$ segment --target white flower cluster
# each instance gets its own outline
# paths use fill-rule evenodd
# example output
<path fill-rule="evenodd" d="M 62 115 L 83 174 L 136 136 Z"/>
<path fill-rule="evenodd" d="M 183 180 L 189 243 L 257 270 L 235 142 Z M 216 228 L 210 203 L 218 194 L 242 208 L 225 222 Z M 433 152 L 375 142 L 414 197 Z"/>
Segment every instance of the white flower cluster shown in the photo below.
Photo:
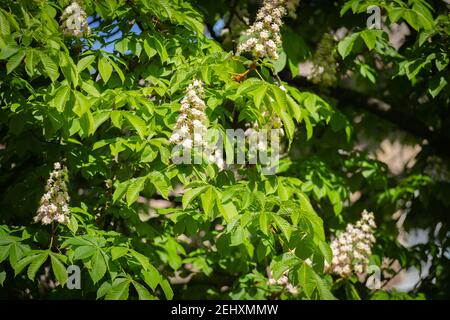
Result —
<path fill-rule="evenodd" d="M 208 152 L 207 151 L 209 161 L 213 162 L 214 163 L 218 166 L 219 170 L 224 170 L 225 168 L 225 162 L 222 149 L 217 148 L 213 148 L 213 149 Z"/>
<path fill-rule="evenodd" d="M 345 231 L 331 243 L 331 247 L 333 254 L 332 264 L 327 266 L 327 269 L 333 273 L 343 277 L 349 277 L 352 273 L 361 274 L 366 272 L 370 256 L 372 255 L 371 248 L 375 240 L 373 233 L 376 226 L 374 219 L 374 214 L 364 210 L 362 214 L 362 218 L 354 224 L 348 224 Z"/>
<path fill-rule="evenodd" d="M 67 174 L 66 168 L 62 168 L 61 163 L 57 162 L 54 165 L 54 169 L 51 173 L 46 186 L 46 193 L 41 198 L 39 207 L 37 211 L 37 215 L 33 218 L 35 222 L 40 222 L 45 225 L 49 224 L 54 221 L 65 224 L 69 222 L 69 216 L 70 212 L 68 204 L 70 199 L 67 190 L 66 182 L 65 182 Z"/>
<path fill-rule="evenodd" d="M 244 133 L 246 137 L 248 137 L 249 146 L 253 146 L 254 150 L 250 150 L 250 152 L 265 151 L 267 150 L 269 141 L 271 137 L 271 133 L 270 130 L 273 129 L 279 130 L 279 133 L 282 137 L 284 134 L 283 125 L 281 119 L 277 116 L 272 116 L 269 122 L 264 126 L 266 127 L 260 130 L 258 123 L 254 123 L 251 125 L 247 123 L 246 125 L 248 128 Z M 268 112 L 264 111 L 262 114 L 263 117 L 268 117 Z M 248 155 L 252 157 L 252 154 Z"/>
<path fill-rule="evenodd" d="M 86 19 L 87 18 L 86 13 L 75 0 L 74 2 L 64 9 L 63 13 L 61 17 L 63 32 L 68 35 L 73 35 L 71 36 L 79 37 L 85 34 L 90 34 L 91 31 Z"/>
<path fill-rule="evenodd" d="M 285 271 L 279 279 L 277 280 L 274 279 L 271 271 L 269 269 L 268 274 L 269 279 L 268 284 L 272 286 L 276 286 L 277 285 L 283 287 L 284 290 L 286 290 L 293 295 L 297 295 L 299 292 L 298 288 L 290 283 L 287 274 L 288 271 Z"/>
<path fill-rule="evenodd" d="M 299 5 L 301 0 L 286 0 L 286 4 L 287 14 L 288 16 L 294 19 L 297 19 L 297 15 L 296 12 L 297 8 Z"/>
<path fill-rule="evenodd" d="M 238 46 L 237 53 L 238 55 L 244 52 L 251 52 L 256 58 L 269 57 L 270 59 L 277 60 L 278 56 L 277 50 L 281 43 L 280 29 L 282 25 L 282 18 L 287 12 L 285 6 L 285 0 L 264 0 L 263 7 L 257 12 L 256 20 L 244 34 L 251 37 Z"/>
<path fill-rule="evenodd" d="M 188 150 L 197 147 L 201 149 L 209 160 L 214 163 L 222 170 L 225 168 L 225 163 L 222 150 L 208 144 L 205 138 L 207 132 L 207 128 L 205 124 L 207 117 L 204 112 L 206 105 L 203 99 L 204 91 L 202 81 L 198 80 L 194 80 L 188 87 L 186 96 L 181 101 L 180 113 L 177 119 L 175 128 L 169 140 L 170 143 L 179 145 Z"/>
<path fill-rule="evenodd" d="M 180 113 L 176 121 L 176 125 L 171 137 L 170 138 L 170 142 L 176 144 L 181 144 L 185 149 L 190 149 L 194 146 L 205 146 L 206 142 L 203 138 L 207 130 L 207 129 L 204 123 L 206 118 L 204 111 L 206 107 L 205 103 L 202 98 L 204 93 L 203 85 L 202 81 L 194 80 L 188 87 L 186 96 L 181 101 Z"/>

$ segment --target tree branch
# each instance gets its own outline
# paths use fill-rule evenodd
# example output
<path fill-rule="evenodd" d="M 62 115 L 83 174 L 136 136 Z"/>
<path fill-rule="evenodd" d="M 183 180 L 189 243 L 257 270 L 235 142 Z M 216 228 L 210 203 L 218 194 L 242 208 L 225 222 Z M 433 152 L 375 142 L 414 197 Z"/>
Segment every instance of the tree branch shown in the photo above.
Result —
<path fill-rule="evenodd" d="M 395 125 L 400 129 L 409 133 L 419 138 L 426 139 L 431 147 L 437 152 L 446 156 L 450 156 L 450 141 L 437 132 L 430 129 L 429 126 L 415 117 L 400 110 L 379 99 L 369 96 L 354 90 L 342 87 L 330 88 L 330 95 L 338 100 L 338 106 L 353 106 L 373 114 Z M 301 88 L 306 88 L 314 90 L 315 86 L 302 77 L 297 77 L 286 81 L 291 85 Z"/>

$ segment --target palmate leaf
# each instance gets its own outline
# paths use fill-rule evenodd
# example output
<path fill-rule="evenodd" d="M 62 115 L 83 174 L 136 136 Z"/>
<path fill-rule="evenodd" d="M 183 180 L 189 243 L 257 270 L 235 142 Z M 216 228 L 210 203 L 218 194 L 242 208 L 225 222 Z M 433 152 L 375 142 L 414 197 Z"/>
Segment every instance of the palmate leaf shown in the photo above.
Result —
<path fill-rule="evenodd" d="M 98 63 L 98 70 L 105 84 L 107 83 L 112 73 L 113 68 L 112 66 L 104 56 L 103 56 L 99 58 Z"/>
<path fill-rule="evenodd" d="M 10 33 L 10 26 L 8 21 L 5 15 L 1 12 L 0 13 L 0 34 L 2 35 L 6 35 Z"/>
<path fill-rule="evenodd" d="M 285 238 L 289 241 L 292 233 L 294 229 L 294 227 L 288 223 L 289 222 L 277 214 L 273 214 L 272 217 L 272 218 L 277 226 L 282 232 Z"/>
<path fill-rule="evenodd" d="M 34 255 L 28 268 L 27 275 L 30 280 L 34 280 L 37 272 L 43 264 L 47 259 L 49 254 L 48 252 L 44 252 L 39 254 Z"/>
<path fill-rule="evenodd" d="M 182 198 L 182 201 L 183 209 L 186 209 L 194 199 L 200 195 L 207 187 L 208 186 L 203 186 L 195 188 L 189 190 L 185 192 Z"/>
<path fill-rule="evenodd" d="M 126 195 L 127 205 L 129 206 L 133 204 L 138 198 L 139 194 L 144 188 L 147 177 L 142 177 L 131 180 L 130 181 L 127 187 Z"/>
<path fill-rule="evenodd" d="M 141 118 L 136 115 L 126 112 L 128 113 L 122 113 L 125 117 L 137 132 L 141 139 L 144 139 L 147 133 L 147 126 L 145 121 Z"/>
<path fill-rule="evenodd" d="M 151 295 L 149 291 L 141 284 L 135 281 L 133 281 L 133 285 L 135 288 L 138 294 L 139 298 L 139 300 L 153 300 L 156 298 L 152 295 Z"/>
<path fill-rule="evenodd" d="M 303 291 L 308 298 L 312 298 L 315 291 L 321 300 L 334 300 L 336 299 L 328 287 L 325 281 L 307 264 L 303 263 L 298 270 L 298 277 L 300 285 Z"/>
<path fill-rule="evenodd" d="M 95 56 L 93 55 L 87 55 L 79 60 L 77 64 L 77 69 L 78 73 L 80 73 L 85 69 L 91 65 L 94 61 L 95 60 Z"/>
<path fill-rule="evenodd" d="M 125 278 L 119 278 L 115 279 L 111 287 L 108 291 L 105 298 L 107 300 L 125 300 L 128 298 L 129 292 L 130 280 L 129 280 Z"/>
<path fill-rule="evenodd" d="M 12 72 L 13 70 L 17 68 L 22 61 L 26 54 L 26 52 L 25 50 L 21 50 L 10 58 L 9 59 L 6 65 L 7 72 L 8 74 Z"/>
<path fill-rule="evenodd" d="M 164 279 L 164 280 L 160 282 L 160 285 L 163 290 L 164 293 L 167 300 L 172 300 L 174 294 L 170 285 L 168 281 L 169 280 Z"/>
<path fill-rule="evenodd" d="M 153 290 L 155 290 L 158 285 L 162 280 L 161 276 L 158 271 L 154 266 L 150 265 L 149 264 L 148 270 L 141 269 L 141 273 L 143 278 L 146 284 Z"/>
<path fill-rule="evenodd" d="M 59 76 L 58 66 L 56 62 L 48 55 L 46 53 L 40 52 L 39 57 L 46 74 L 49 76 L 52 81 L 56 81 Z"/>
<path fill-rule="evenodd" d="M 66 283 L 68 276 L 66 267 L 64 265 L 60 259 L 56 254 L 51 254 L 51 259 L 52 269 L 56 279 L 60 284 L 60 285 L 64 285 Z"/>
<path fill-rule="evenodd" d="M 92 259 L 91 258 L 92 268 L 89 272 L 93 282 L 96 283 L 103 278 L 107 270 L 107 265 L 104 257 L 101 251 L 102 250 L 97 250 Z"/>
<path fill-rule="evenodd" d="M 0 247 L 0 286 L 13 297 L 29 288 L 34 299 L 45 299 L 37 280 L 47 268 L 51 268 L 50 277 L 60 284 L 47 293 L 57 297 L 111 299 L 178 299 L 186 297 L 205 299 L 310 299 L 407 297 L 393 293 L 374 294 L 362 284 L 322 272 L 325 264 L 334 258 L 328 242 L 365 205 L 377 206 L 377 223 L 384 224 L 396 210 L 411 209 L 411 217 L 420 217 L 422 226 L 433 229 L 438 221 L 442 224 L 434 242 L 403 252 L 386 226 L 377 227 L 375 252 L 386 250 L 406 268 L 445 250 L 446 225 L 432 214 L 448 210 L 446 178 L 422 172 L 446 140 L 448 89 L 448 14 L 442 10 L 446 5 L 429 6 L 426 0 L 354 0 L 314 8 L 310 23 L 322 22 L 323 27 L 303 29 L 305 20 L 286 17 L 281 32 L 280 59 L 254 58 L 250 52 L 237 56 L 234 43 L 242 29 L 236 23 L 215 24 L 218 16 L 227 18 L 230 9 L 228 1 L 203 1 L 137 0 L 132 7 L 127 1 L 108 0 L 79 2 L 89 17 L 92 31 L 76 37 L 64 33 L 60 18 L 67 1 L 40 1 L 38 5 L 8 0 L 0 11 L 0 101 L 0 166 L 1 202 Z M 171 158 L 172 145 L 168 141 L 178 117 L 181 102 L 194 78 L 204 81 L 205 126 L 223 131 L 229 128 L 245 130 L 255 122 L 266 127 L 266 115 L 280 117 L 286 135 L 281 137 L 282 153 L 277 175 L 267 176 L 259 164 L 229 165 L 221 171 L 212 163 L 176 165 Z M 398 176 L 354 155 L 367 137 L 377 143 L 386 138 L 386 131 L 395 138 L 398 129 L 408 131 L 423 149 L 412 171 L 406 170 Z M 31 223 L 49 175 L 48 168 L 58 160 L 68 167 L 68 192 L 70 196 L 70 223 L 45 225 Z M 367 6 L 377 4 L 388 17 L 383 24 L 406 23 L 410 31 L 398 50 L 391 46 L 385 30 L 366 30 Z M 323 78 L 331 66 L 342 81 L 327 86 L 306 76 L 303 62 L 316 62 L 317 57 L 337 59 L 324 66 Z M 435 282 L 440 286 L 431 286 L 426 276 L 416 290 L 425 289 L 430 297 L 442 296 L 448 282 L 446 272 L 437 272 Z M 321 54 L 317 43 L 332 23 L 331 30 L 348 30 L 344 38 Z M 67 290 L 67 264 L 81 267 L 82 290 Z M 279 279 L 284 273 L 300 292 L 296 297 L 283 287 L 267 285 L 267 271 Z M 421 121 L 402 127 L 392 115 L 404 113 Z M 340 8 L 342 14 L 352 9 L 355 22 L 348 25 L 337 18 Z M 348 193 L 362 191 L 363 197 L 356 202 L 348 201 Z M 227 290 L 219 290 L 221 279 L 234 279 Z M 227 138 L 225 160 L 235 151 Z M 236 1 L 236 13 L 246 9 L 245 1 Z M 313 8 L 302 4 L 297 13 L 310 13 Z M 429 202 L 434 208 L 421 216 L 418 211 L 425 208 Z M 172 287 L 181 276 L 187 283 Z M 255 0 L 250 16 L 258 10 Z M 195 284 L 202 281 L 201 291 Z"/>

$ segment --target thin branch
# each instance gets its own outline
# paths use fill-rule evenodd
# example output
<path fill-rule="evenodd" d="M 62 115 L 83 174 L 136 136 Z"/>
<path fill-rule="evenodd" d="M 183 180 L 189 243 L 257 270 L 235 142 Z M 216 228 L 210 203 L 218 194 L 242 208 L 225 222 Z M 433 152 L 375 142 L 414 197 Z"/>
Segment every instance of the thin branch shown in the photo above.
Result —
<path fill-rule="evenodd" d="M 356 107 L 373 114 L 393 124 L 402 130 L 422 139 L 426 139 L 431 147 L 437 152 L 445 156 L 450 156 L 450 140 L 445 138 L 441 134 L 430 129 L 426 124 L 415 117 L 400 110 L 377 98 L 368 96 L 363 93 L 350 89 L 342 87 L 330 88 L 330 95 L 338 100 L 338 105 L 343 106 L 351 106 Z M 297 77 L 286 82 L 296 87 L 313 89 L 317 89 L 314 85 L 302 77 Z"/>

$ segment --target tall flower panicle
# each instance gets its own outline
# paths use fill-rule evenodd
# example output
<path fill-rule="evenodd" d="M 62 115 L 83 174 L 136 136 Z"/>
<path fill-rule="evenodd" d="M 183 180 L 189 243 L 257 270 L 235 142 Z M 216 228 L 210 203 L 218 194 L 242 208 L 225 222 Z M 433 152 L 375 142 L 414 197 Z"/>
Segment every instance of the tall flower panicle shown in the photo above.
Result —
<path fill-rule="evenodd" d="M 204 146 L 206 142 L 203 138 L 207 130 L 205 124 L 206 116 L 204 112 L 206 106 L 203 100 L 204 89 L 202 81 L 195 80 L 188 86 L 186 95 L 181 101 L 180 113 L 177 119 L 175 128 L 170 138 L 170 142 L 174 144 L 180 144 L 187 149 L 191 149 L 194 145 L 199 146 Z"/>
<path fill-rule="evenodd" d="M 86 19 L 87 17 L 86 13 L 75 0 L 74 2 L 65 8 L 61 17 L 63 32 L 67 35 L 71 35 L 76 37 L 80 37 L 84 34 L 90 34 L 91 31 Z"/>
<path fill-rule="evenodd" d="M 287 15 L 293 19 L 297 19 L 297 15 L 296 12 L 297 8 L 299 5 L 301 0 L 286 0 L 286 3 Z"/>
<path fill-rule="evenodd" d="M 281 44 L 281 38 L 280 29 L 283 23 L 281 18 L 286 15 L 287 11 L 285 5 L 287 0 L 264 0 L 263 5 L 257 13 L 256 20 L 244 34 L 251 37 L 238 46 L 237 53 L 238 55 L 244 52 L 250 52 L 257 58 L 267 57 L 274 60 L 278 59 L 277 49 Z"/>
<path fill-rule="evenodd" d="M 39 207 L 37 211 L 37 215 L 33 218 L 35 222 L 40 222 L 45 225 L 49 224 L 54 221 L 60 223 L 67 224 L 69 221 L 69 216 L 70 212 L 68 204 L 70 200 L 67 190 L 66 182 L 67 176 L 67 169 L 58 162 L 54 163 L 54 169 L 51 173 L 47 181 L 46 190 L 45 194 L 41 198 Z"/>
<path fill-rule="evenodd" d="M 206 107 L 206 105 L 203 99 L 204 95 L 204 90 L 202 81 L 198 80 L 195 80 L 188 86 L 185 97 L 181 101 L 180 113 L 176 121 L 175 127 L 169 140 L 170 143 L 183 146 L 185 149 L 189 150 L 195 147 L 201 148 L 202 151 L 208 160 L 216 164 L 221 171 L 225 168 L 225 161 L 223 157 L 223 152 L 214 145 L 210 145 L 205 138 L 207 132 L 206 121 L 207 117 L 204 111 Z"/>
<path fill-rule="evenodd" d="M 351 224 L 347 224 L 346 231 L 339 235 L 331 244 L 333 256 L 331 265 L 327 265 L 327 269 L 332 273 L 336 274 L 342 277 L 348 277 L 353 273 L 358 274 L 362 274 L 367 271 L 369 259 L 372 253 L 371 248 L 375 240 L 373 233 L 376 226 L 374 219 L 374 214 L 363 210 L 362 217 L 355 225 Z"/>
<path fill-rule="evenodd" d="M 276 129 L 281 136 L 285 135 L 284 134 L 283 125 L 281 120 L 278 116 L 274 115 L 270 116 L 270 115 L 266 110 L 262 114 L 263 118 L 269 119 L 261 129 L 256 122 L 252 124 L 247 123 L 246 125 L 247 129 L 244 133 L 248 140 L 249 144 L 255 146 L 255 150 L 252 152 L 261 151 L 266 151 L 268 147 L 269 141 L 271 137 L 271 130 Z"/>
<path fill-rule="evenodd" d="M 331 86 L 336 83 L 337 79 L 337 66 L 335 54 L 334 49 L 336 40 L 334 36 L 329 33 L 325 33 L 322 37 L 318 44 L 317 48 L 312 59 L 313 67 L 311 74 L 308 75 L 308 80 L 309 80 L 316 84 L 321 84 L 324 86 Z"/>

